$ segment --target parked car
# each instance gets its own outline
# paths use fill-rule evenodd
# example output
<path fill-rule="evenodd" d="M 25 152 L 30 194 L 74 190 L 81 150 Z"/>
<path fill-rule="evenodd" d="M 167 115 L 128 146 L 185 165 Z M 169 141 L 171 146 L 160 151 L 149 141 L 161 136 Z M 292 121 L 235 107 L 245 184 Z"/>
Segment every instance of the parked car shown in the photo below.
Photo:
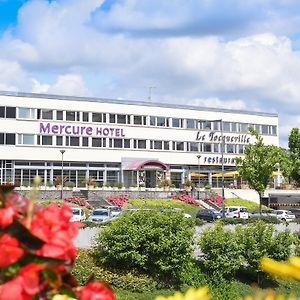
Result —
<path fill-rule="evenodd" d="M 83 208 L 72 207 L 71 209 L 73 213 L 73 215 L 71 219 L 69 220 L 72 222 L 81 222 L 86 220 L 86 216 L 84 211 Z"/>
<path fill-rule="evenodd" d="M 262 209 L 261 212 L 261 216 L 271 216 L 276 217 L 277 215 L 276 216 L 276 211 L 274 210 L 270 210 Z M 253 211 L 250 215 L 249 213 L 249 217 L 253 217 L 260 216 L 260 211 L 258 210 Z"/>
<path fill-rule="evenodd" d="M 225 217 L 228 218 L 237 218 L 248 219 L 249 217 L 249 213 L 246 207 L 242 206 L 229 206 L 225 207 Z"/>
<path fill-rule="evenodd" d="M 109 210 L 111 218 L 112 217 L 114 217 L 120 215 L 122 211 L 121 207 L 117 206 L 103 206 L 102 208 Z"/>
<path fill-rule="evenodd" d="M 88 220 L 92 222 L 102 222 L 107 221 L 111 219 L 111 217 L 110 213 L 108 209 L 95 209 L 90 216 Z"/>
<path fill-rule="evenodd" d="M 296 219 L 295 213 L 294 215 L 291 211 L 287 210 L 277 210 L 275 211 L 276 213 L 276 217 L 281 220 L 284 221 L 292 221 Z"/>
<path fill-rule="evenodd" d="M 294 214 L 296 218 L 300 218 L 300 209 L 298 208 L 293 208 L 289 210 Z"/>
<path fill-rule="evenodd" d="M 222 216 L 222 214 L 216 210 L 212 209 L 205 209 L 201 210 L 197 213 L 196 218 L 201 219 L 207 221 L 213 221 L 221 218 Z"/>

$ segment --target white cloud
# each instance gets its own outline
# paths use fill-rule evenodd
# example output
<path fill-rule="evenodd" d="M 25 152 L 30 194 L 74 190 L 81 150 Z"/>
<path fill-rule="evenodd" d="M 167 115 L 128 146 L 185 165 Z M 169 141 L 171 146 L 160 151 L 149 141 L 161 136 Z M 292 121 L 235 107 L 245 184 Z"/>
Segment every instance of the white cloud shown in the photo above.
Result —
<path fill-rule="evenodd" d="M 68 95 L 85 96 L 89 95 L 89 93 L 85 85 L 85 83 L 83 79 L 80 75 L 76 74 L 66 74 L 58 77 L 56 82 L 52 85 L 48 84 L 43 84 L 38 81 L 34 78 L 33 81 L 32 92 L 37 93 L 43 93 L 63 95 Z"/>
<path fill-rule="evenodd" d="M 33 0 L 27 2 L 19 12 L 18 24 L 13 32 L 7 32 L 0 42 L 0 89 L 34 91 L 32 92 L 77 95 L 93 94 L 102 97 L 112 98 L 147 99 L 149 86 L 157 86 L 153 93 L 153 101 L 163 101 L 173 103 L 187 103 L 204 106 L 213 106 L 240 109 L 250 109 L 272 112 L 280 111 L 292 122 L 284 122 L 289 128 L 300 114 L 298 106 L 300 95 L 300 86 L 297 81 L 300 76 L 300 53 L 293 49 L 291 40 L 284 35 L 280 36 L 273 33 L 253 34 L 238 38 L 226 40 L 219 36 L 174 35 L 169 37 L 155 36 L 133 36 L 120 33 L 115 34 L 100 30 L 108 20 L 107 27 L 114 22 L 135 29 L 141 25 L 147 28 L 155 26 L 174 29 L 185 22 L 192 10 L 185 6 L 183 16 L 179 21 L 169 11 L 179 11 L 181 0 L 176 0 L 171 8 L 168 1 L 162 2 L 161 7 L 170 14 L 168 19 L 158 10 L 151 11 L 152 20 L 148 19 L 146 1 L 141 2 L 132 0 L 124 1 L 108 13 L 98 10 L 104 0 L 69 0 L 45 1 Z M 58 77 L 55 82 L 46 82 L 38 77 L 40 73 Z M 284 128 L 282 135 L 284 141 L 288 130 Z M 88 80 L 89 92 L 83 78 Z M 104 16 L 102 22 L 97 18 Z"/>

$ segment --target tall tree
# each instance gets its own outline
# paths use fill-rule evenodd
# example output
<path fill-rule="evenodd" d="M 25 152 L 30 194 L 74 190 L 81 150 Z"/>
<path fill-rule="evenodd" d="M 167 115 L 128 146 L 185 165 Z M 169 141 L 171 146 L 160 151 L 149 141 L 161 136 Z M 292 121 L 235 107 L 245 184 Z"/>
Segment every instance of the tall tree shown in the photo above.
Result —
<path fill-rule="evenodd" d="M 291 177 L 296 183 L 299 187 L 300 185 L 300 133 L 298 128 L 293 128 L 289 136 L 288 140 L 288 144 L 290 151 L 290 159 L 292 164 Z"/>
<path fill-rule="evenodd" d="M 252 188 L 258 192 L 260 201 L 260 213 L 261 211 L 262 197 L 267 187 L 269 179 L 272 177 L 272 173 L 274 170 L 274 165 L 277 163 L 281 163 L 283 159 L 283 151 L 279 148 L 275 146 L 271 145 L 265 145 L 261 136 L 253 128 L 249 128 L 249 132 L 256 137 L 256 142 L 247 146 L 245 150 L 245 158 L 237 158 L 237 169 L 242 177 L 248 181 Z"/>

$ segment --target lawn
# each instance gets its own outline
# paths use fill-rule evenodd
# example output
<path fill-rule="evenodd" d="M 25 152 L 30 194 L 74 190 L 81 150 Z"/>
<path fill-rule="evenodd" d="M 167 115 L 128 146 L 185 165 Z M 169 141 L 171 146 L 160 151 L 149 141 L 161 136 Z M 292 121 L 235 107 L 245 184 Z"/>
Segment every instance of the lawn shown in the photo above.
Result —
<path fill-rule="evenodd" d="M 243 206 L 247 208 L 249 212 L 253 212 L 255 210 L 259 209 L 259 204 L 252 201 L 247 200 L 239 198 L 229 198 L 225 200 L 225 206 Z M 268 207 L 264 206 L 261 207 L 264 209 L 269 209 Z"/>
<path fill-rule="evenodd" d="M 199 207 L 192 204 L 188 204 L 184 202 L 179 200 L 165 199 L 130 199 L 127 204 L 127 208 L 139 208 L 154 209 L 158 210 L 162 208 L 167 209 L 177 208 L 181 208 L 184 212 L 190 214 L 194 218 L 195 218 L 197 213 L 200 209 Z"/>

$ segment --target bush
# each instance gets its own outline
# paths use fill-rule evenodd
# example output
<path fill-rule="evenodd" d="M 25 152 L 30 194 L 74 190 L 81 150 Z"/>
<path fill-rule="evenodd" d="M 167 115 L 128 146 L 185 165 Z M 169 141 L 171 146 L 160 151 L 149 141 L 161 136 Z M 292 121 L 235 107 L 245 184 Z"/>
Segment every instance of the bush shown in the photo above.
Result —
<path fill-rule="evenodd" d="M 73 274 L 82 286 L 92 274 L 96 279 L 105 281 L 111 285 L 115 288 L 124 289 L 134 292 L 142 292 L 154 290 L 157 286 L 157 282 L 153 279 L 147 275 L 143 273 L 137 272 L 137 270 L 123 271 L 118 269 L 114 269 L 110 268 L 109 270 L 100 264 L 95 251 L 92 249 L 87 250 L 83 249 L 80 249 L 77 256 L 73 270 Z"/>
<path fill-rule="evenodd" d="M 243 246 L 243 254 L 245 261 L 248 265 L 248 269 L 258 275 L 260 271 L 259 262 L 261 257 L 266 256 L 274 259 L 281 260 L 286 260 L 291 253 L 291 246 L 294 240 L 293 235 L 288 230 L 275 234 L 273 225 L 267 224 L 261 221 L 259 221 L 242 228 L 240 227 L 236 228 L 236 233 L 240 242 Z"/>
<path fill-rule="evenodd" d="M 214 227 L 204 230 L 199 240 L 199 244 L 203 253 L 202 261 L 209 274 L 214 278 L 219 280 L 221 278 L 225 276 L 232 276 L 240 267 L 243 261 L 243 247 L 239 241 L 234 231 L 224 229 L 221 222 L 216 222 Z"/>
<path fill-rule="evenodd" d="M 116 206 L 123 207 L 124 205 L 128 200 L 128 195 L 124 194 L 120 194 L 118 195 L 111 195 L 106 197 L 105 199 L 113 205 Z"/>
<path fill-rule="evenodd" d="M 258 221 L 262 221 L 266 223 L 273 224 L 278 224 L 282 223 L 277 217 L 273 216 L 256 216 L 252 217 L 248 219 L 247 218 L 247 223 L 256 223 Z"/>
<path fill-rule="evenodd" d="M 73 197 L 68 197 L 63 199 L 63 201 L 69 203 L 74 204 L 80 206 L 86 207 L 88 209 L 92 209 L 91 205 L 89 204 L 87 200 L 84 199 L 77 196 L 71 196 Z"/>
<path fill-rule="evenodd" d="M 137 269 L 146 272 L 152 276 L 168 281 L 174 281 L 179 280 L 181 272 L 186 264 L 190 262 L 192 254 L 192 239 L 195 230 L 191 220 L 183 218 L 182 213 L 166 211 L 162 213 L 158 211 L 137 211 L 124 215 L 102 230 L 98 240 L 102 261 L 108 265 L 117 267 L 121 269 Z"/>
<path fill-rule="evenodd" d="M 173 196 L 172 197 L 173 200 L 178 200 L 182 201 L 186 203 L 192 204 L 196 206 L 199 206 L 200 205 L 199 202 L 197 202 L 194 198 L 189 195 L 183 194 L 177 194 Z"/>

